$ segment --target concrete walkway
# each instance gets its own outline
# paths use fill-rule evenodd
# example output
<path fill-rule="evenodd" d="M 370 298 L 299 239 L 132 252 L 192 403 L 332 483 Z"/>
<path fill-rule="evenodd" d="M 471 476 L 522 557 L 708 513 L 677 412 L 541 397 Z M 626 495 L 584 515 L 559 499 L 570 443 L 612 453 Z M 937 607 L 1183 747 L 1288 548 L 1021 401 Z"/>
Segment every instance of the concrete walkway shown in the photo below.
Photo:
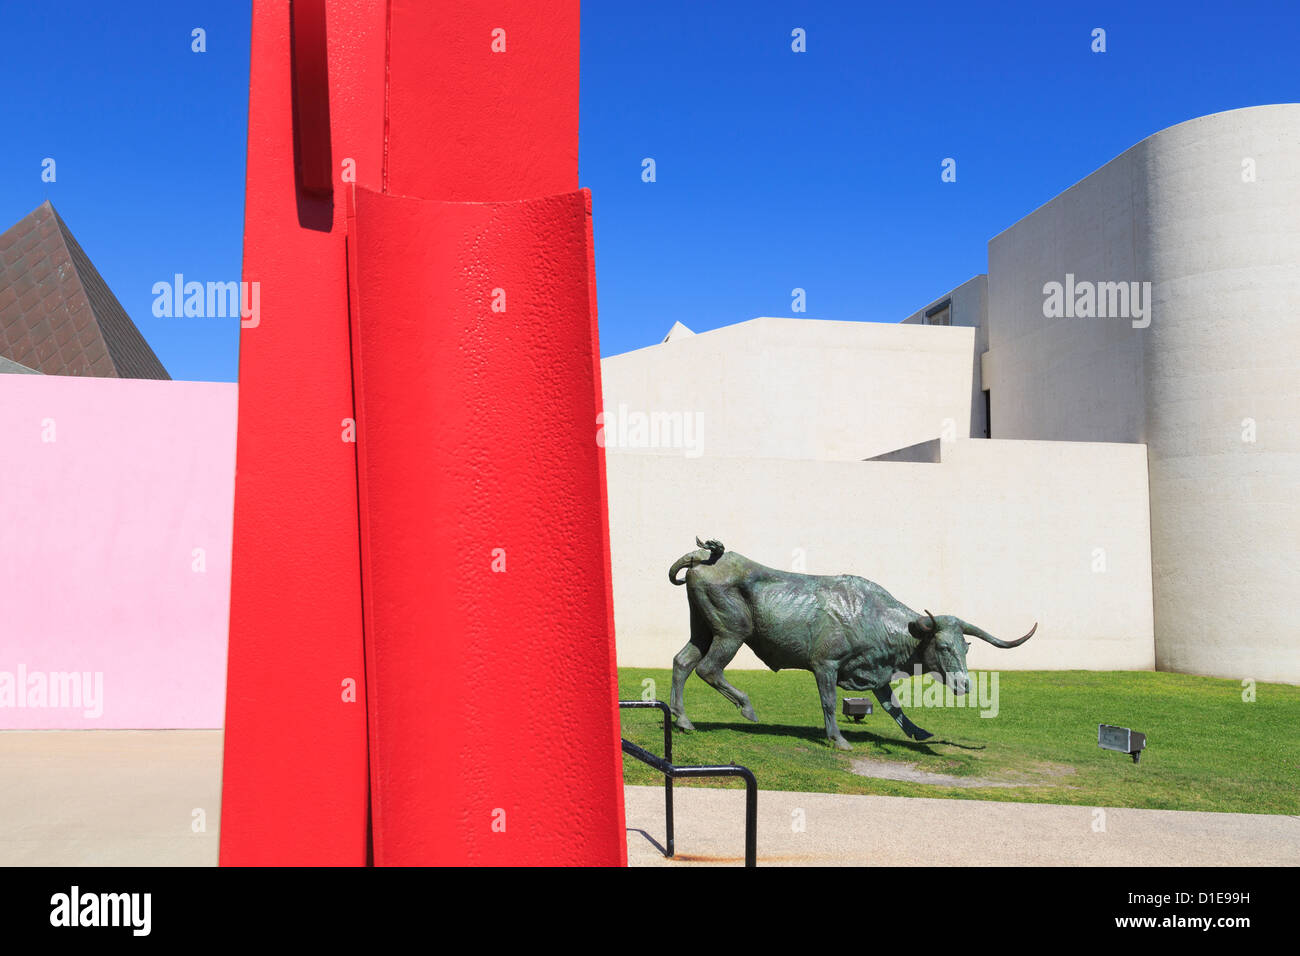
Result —
<path fill-rule="evenodd" d="M 1290 816 L 1109 808 L 946 799 L 760 791 L 758 805 L 758 865 L 905 866 L 1069 866 L 1300 865 L 1300 817 Z M 744 849 L 744 791 L 678 786 L 674 792 L 677 861 L 663 858 L 664 802 L 663 787 L 625 787 L 630 866 L 742 865 Z"/>
<path fill-rule="evenodd" d="M 220 730 L 189 730 L 141 731 L 97 730 L 89 731 L 0 731 L 0 866 L 94 866 L 107 865 L 216 866 L 218 854 L 223 735 Z M 194 829 L 201 818 L 202 830 Z"/>
<path fill-rule="evenodd" d="M 1118 809 L 940 799 L 763 792 L 759 796 L 759 865 L 1294 865 L 1300 864 L 1300 818 L 1284 816 Z M 216 865 L 219 828 L 222 735 L 220 731 L 0 731 L 0 865 Z M 625 787 L 629 861 L 633 866 L 738 865 L 743 861 L 744 791 L 680 786 L 676 787 L 677 861 L 663 859 L 663 787 Z M 202 811 L 202 828 L 197 830 L 195 810 Z"/>

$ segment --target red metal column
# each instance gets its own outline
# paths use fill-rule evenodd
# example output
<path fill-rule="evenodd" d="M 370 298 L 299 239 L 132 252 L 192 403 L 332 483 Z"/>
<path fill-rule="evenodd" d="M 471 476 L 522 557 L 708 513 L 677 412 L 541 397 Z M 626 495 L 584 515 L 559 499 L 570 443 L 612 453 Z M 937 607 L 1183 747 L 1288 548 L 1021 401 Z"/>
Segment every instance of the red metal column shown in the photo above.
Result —
<path fill-rule="evenodd" d="M 243 278 L 258 283 L 258 315 L 245 321 L 240 340 L 239 408 L 220 859 L 223 865 L 364 865 L 367 859 L 367 752 L 355 455 L 346 420 L 353 417 L 346 279 L 344 161 L 353 159 L 360 181 L 379 183 L 382 176 L 386 4 L 381 0 L 326 5 L 320 0 L 291 5 L 283 0 L 257 0 L 253 9 Z"/>
<path fill-rule="evenodd" d="M 362 862 L 366 745 L 358 732 L 362 703 L 335 705 L 340 678 L 359 673 L 361 613 L 357 574 L 363 566 L 376 862 L 617 863 L 626 861 L 602 451 L 594 441 L 600 395 L 589 199 L 577 186 L 578 2 L 473 1 L 435 6 L 409 0 L 329 5 L 327 59 L 312 54 L 312 29 L 289 31 L 283 3 L 255 3 L 245 274 L 263 282 L 263 325 L 242 335 L 240 429 L 222 862 Z M 333 446 L 314 424 L 351 398 L 345 323 L 350 281 L 361 484 L 359 510 L 350 443 Z M 359 188 L 347 241 L 351 275 L 342 274 L 343 189 L 322 192 L 320 169 L 343 169 L 354 158 Z M 299 28 L 323 7 L 299 2 L 293 12 Z M 329 112 L 310 98 L 325 83 Z"/>
<path fill-rule="evenodd" d="M 588 194 L 584 191 L 513 203 L 442 203 L 392 197 L 358 189 L 355 238 L 357 386 L 366 542 L 365 573 L 375 859 L 376 864 L 619 864 L 624 862 L 621 767 L 612 650 L 600 455 L 593 429 L 597 408 L 590 316 Z"/>
<path fill-rule="evenodd" d="M 431 15 L 417 0 L 392 0 L 384 195 L 359 188 L 351 224 L 355 374 L 359 418 L 375 862 L 622 863 L 625 853 L 603 461 L 593 430 L 600 397 L 589 196 L 577 190 L 579 5 L 575 0 L 459 3 Z"/>
<path fill-rule="evenodd" d="M 430 4 L 425 0 L 391 0 L 391 15 L 385 192 L 428 199 L 478 202 L 521 199 L 574 191 L 578 188 L 580 5 L 578 0 L 461 0 L 455 3 Z"/>

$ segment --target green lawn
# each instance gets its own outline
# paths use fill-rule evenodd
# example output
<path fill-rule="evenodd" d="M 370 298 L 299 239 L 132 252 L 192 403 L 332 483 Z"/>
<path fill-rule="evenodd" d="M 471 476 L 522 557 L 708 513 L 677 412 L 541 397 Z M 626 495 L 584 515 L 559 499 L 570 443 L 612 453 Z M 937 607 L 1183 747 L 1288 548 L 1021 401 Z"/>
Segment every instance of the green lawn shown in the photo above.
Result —
<path fill-rule="evenodd" d="M 879 707 L 861 725 L 841 716 L 838 725 L 854 751 L 840 753 L 827 745 L 813 676 L 803 671 L 734 671 L 727 678 L 750 697 L 760 723 L 747 722 L 729 702 L 693 674 L 686 684 L 686 710 L 697 730 L 674 732 L 674 761 L 680 764 L 737 763 L 751 768 L 763 789 L 1209 811 L 1300 814 L 1300 686 L 1257 684 L 1255 702 L 1244 702 L 1239 681 L 1154 672 L 999 672 L 997 717 L 983 718 L 975 708 L 907 706 L 908 717 L 936 736 L 922 743 L 910 741 Z M 851 763 L 864 759 L 954 776 L 1021 785 L 965 787 L 878 779 L 852 773 Z M 1124 725 L 1147 734 L 1148 747 L 1137 766 L 1127 756 L 1097 748 L 1098 723 Z M 623 736 L 662 755 L 662 724 L 658 710 L 622 711 Z M 647 697 L 644 679 L 655 681 L 648 696 L 668 700 L 671 675 L 669 670 L 620 668 L 620 699 Z M 637 760 L 624 757 L 625 781 L 638 784 L 661 783 L 662 777 Z M 739 786 L 737 781 L 720 780 L 678 781 L 678 785 Z"/>

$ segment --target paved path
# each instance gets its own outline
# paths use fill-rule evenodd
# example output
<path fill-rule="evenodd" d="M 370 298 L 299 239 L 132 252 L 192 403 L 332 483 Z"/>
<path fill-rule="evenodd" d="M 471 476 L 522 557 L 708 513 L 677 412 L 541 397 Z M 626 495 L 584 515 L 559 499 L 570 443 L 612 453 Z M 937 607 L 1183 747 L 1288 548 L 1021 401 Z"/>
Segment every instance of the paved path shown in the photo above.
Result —
<path fill-rule="evenodd" d="M 760 791 L 758 805 L 758 864 L 876 866 L 952 865 L 1065 866 L 1300 865 L 1300 817 L 1271 815 L 1085 807 L 968 800 Z M 634 866 L 741 865 L 744 851 L 744 790 L 677 786 L 674 799 L 678 863 L 663 859 L 664 805 L 663 787 L 626 786 L 629 863 Z"/>
<path fill-rule="evenodd" d="M 0 865 L 132 866 L 143 865 L 184 866 L 217 864 L 222 750 L 221 730 L 115 731 L 0 731 Z M 195 833 L 193 810 L 204 811 L 204 830 Z"/>
<path fill-rule="evenodd" d="M 1300 865 L 1300 817 L 1120 809 L 1098 811 L 1088 807 L 939 799 L 762 792 L 759 798 L 759 865 L 1218 865 Z M 216 865 L 219 826 L 222 735 L 220 731 L 0 731 L 0 865 Z M 666 861 L 661 854 L 664 821 L 662 787 L 628 786 L 626 791 L 629 861 L 632 865 L 735 865 L 743 862 L 743 791 L 680 786 L 676 787 L 677 861 Z M 205 811 L 205 829 L 193 829 L 194 809 Z"/>

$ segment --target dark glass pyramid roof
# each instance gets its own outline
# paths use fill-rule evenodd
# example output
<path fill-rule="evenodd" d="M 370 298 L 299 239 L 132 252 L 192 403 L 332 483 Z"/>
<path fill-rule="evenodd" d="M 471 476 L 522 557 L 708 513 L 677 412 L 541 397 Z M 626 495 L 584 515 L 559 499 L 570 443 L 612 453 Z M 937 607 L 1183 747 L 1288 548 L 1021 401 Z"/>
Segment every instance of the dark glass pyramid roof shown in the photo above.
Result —
<path fill-rule="evenodd" d="M 170 379 L 168 373 L 51 204 L 47 201 L 0 236 L 0 356 L 36 372 L 54 375 L 158 379 Z"/>

